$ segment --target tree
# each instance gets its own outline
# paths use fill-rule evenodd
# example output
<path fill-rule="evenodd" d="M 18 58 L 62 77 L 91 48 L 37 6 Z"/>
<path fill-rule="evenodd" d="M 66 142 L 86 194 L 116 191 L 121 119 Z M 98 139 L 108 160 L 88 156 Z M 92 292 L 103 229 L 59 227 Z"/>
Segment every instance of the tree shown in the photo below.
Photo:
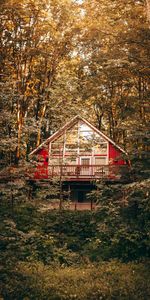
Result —
<path fill-rule="evenodd" d="M 30 131 L 32 136 L 36 125 L 37 127 L 37 146 L 41 140 L 41 131 L 45 122 L 44 128 L 47 124 L 45 118 L 48 108 L 59 105 L 59 99 L 54 104 L 51 96 L 52 92 L 52 87 L 56 79 L 59 67 L 63 64 L 63 60 L 66 56 L 70 60 L 70 52 L 73 49 L 74 37 L 78 31 L 76 5 L 71 1 L 60 1 L 50 2 L 45 0 L 41 3 L 40 1 L 31 1 L 19 3 L 18 1 L 14 1 L 4 2 L 1 7 L 1 23 L 2 27 L 1 36 L 2 72 L 1 76 L 2 82 L 4 85 L 8 80 L 12 82 L 12 104 L 11 113 L 16 118 L 15 122 L 17 138 L 16 158 L 19 159 L 23 153 L 21 147 L 25 147 L 24 152 L 26 152 L 30 141 Z M 31 124 L 33 124 L 33 128 L 31 131 Z M 70 15 L 70 10 L 73 13 Z M 29 125 L 29 128 L 24 128 Z"/>

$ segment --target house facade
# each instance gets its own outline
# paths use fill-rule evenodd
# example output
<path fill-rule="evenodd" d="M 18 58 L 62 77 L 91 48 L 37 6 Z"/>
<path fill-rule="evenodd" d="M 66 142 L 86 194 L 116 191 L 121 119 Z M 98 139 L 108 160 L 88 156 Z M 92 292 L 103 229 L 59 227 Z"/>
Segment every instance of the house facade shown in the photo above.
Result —
<path fill-rule="evenodd" d="M 38 147 L 30 153 L 30 157 L 36 157 L 36 168 L 34 174 L 34 180 L 40 180 L 57 178 L 62 181 L 65 187 L 70 190 L 70 200 L 82 202 L 86 201 L 86 194 L 92 190 L 94 182 L 98 180 L 103 180 L 111 182 L 120 181 L 128 171 L 128 164 L 126 152 L 109 138 L 82 117 L 77 116 L 61 128 Z"/>

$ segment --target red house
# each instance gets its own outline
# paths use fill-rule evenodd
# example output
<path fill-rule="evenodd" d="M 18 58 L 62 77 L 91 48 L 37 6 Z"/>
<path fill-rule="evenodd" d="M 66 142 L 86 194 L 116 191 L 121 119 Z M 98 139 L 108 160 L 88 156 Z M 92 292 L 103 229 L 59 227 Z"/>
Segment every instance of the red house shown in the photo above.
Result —
<path fill-rule="evenodd" d="M 102 179 L 109 182 L 122 180 L 128 169 L 127 155 L 125 151 L 109 138 L 82 117 L 76 116 L 59 130 L 51 136 L 34 150 L 30 154 L 31 157 L 36 157 L 36 170 L 34 173 L 34 178 L 39 180 L 57 178 L 63 182 L 63 185 L 67 187 L 70 191 L 70 200 L 82 202 L 86 201 L 86 195 L 93 187 L 93 182 Z"/>

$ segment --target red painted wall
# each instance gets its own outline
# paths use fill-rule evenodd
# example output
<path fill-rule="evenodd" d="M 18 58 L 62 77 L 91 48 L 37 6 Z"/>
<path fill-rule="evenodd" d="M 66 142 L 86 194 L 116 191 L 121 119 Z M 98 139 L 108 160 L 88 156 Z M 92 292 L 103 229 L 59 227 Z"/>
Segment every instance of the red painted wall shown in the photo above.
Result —
<path fill-rule="evenodd" d="M 114 165 L 125 165 L 126 163 L 126 162 L 122 157 L 122 155 L 123 153 L 113 145 L 114 144 L 109 143 L 109 164 Z"/>
<path fill-rule="evenodd" d="M 34 178 L 37 179 L 47 179 L 48 177 L 48 149 L 42 149 L 40 150 L 39 150 L 37 154 L 36 154 L 38 158 L 37 166 L 36 171 L 34 175 Z"/>

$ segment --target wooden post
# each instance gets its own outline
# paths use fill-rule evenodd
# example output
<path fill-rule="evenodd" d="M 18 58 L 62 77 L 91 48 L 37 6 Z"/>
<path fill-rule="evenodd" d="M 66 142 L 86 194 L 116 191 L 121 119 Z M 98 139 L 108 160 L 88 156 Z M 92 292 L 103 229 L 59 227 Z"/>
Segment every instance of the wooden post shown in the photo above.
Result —
<path fill-rule="evenodd" d="M 59 177 L 60 183 L 59 187 L 60 191 L 60 199 L 59 208 L 61 211 L 62 207 L 62 176 L 61 178 L 62 172 L 62 166 L 61 164 L 60 171 L 60 179 Z"/>
<path fill-rule="evenodd" d="M 77 209 L 77 203 L 75 199 L 75 212 Z"/>
<path fill-rule="evenodd" d="M 70 183 L 68 186 L 68 200 L 69 206 L 68 204 L 69 209 L 71 209 L 70 200 L 70 192 L 71 194 Z"/>
<path fill-rule="evenodd" d="M 93 199 L 91 199 L 91 212 L 93 209 Z"/>
<path fill-rule="evenodd" d="M 61 211 L 62 207 L 62 184 L 60 184 L 60 195 L 59 208 Z"/>
<path fill-rule="evenodd" d="M 33 187 L 29 186 L 28 193 L 28 200 L 30 201 L 31 200 L 32 192 L 32 188 Z"/>
<path fill-rule="evenodd" d="M 103 165 L 102 167 L 102 180 L 103 178 Z"/>
<path fill-rule="evenodd" d="M 70 185 L 68 185 L 68 201 L 70 201 L 70 194 L 71 192 Z"/>

